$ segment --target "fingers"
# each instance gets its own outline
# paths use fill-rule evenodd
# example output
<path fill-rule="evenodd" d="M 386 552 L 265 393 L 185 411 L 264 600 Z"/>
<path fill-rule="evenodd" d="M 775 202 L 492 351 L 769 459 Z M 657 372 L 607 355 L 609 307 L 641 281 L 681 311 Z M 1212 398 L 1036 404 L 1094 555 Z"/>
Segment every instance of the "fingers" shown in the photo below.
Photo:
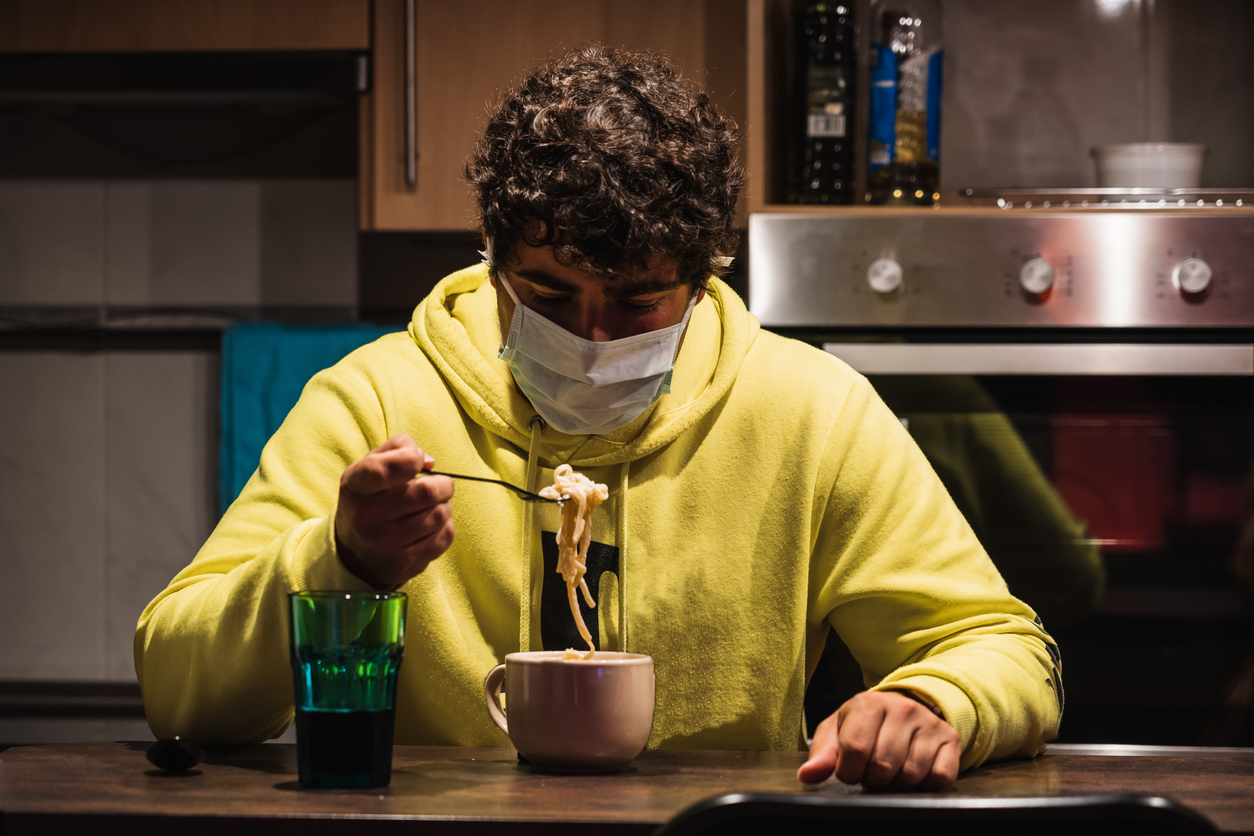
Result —
<path fill-rule="evenodd" d="M 931 790 L 945 786 L 957 778 L 961 740 L 955 729 L 923 705 L 902 694 L 886 691 L 862 693 L 850 700 L 816 729 L 810 757 L 798 772 L 798 778 L 807 784 L 820 781 L 833 774 L 844 783 L 860 783 L 871 789 L 909 790 L 914 789 Z"/>
<path fill-rule="evenodd" d="M 391 565 L 392 573 L 397 583 L 403 582 L 425 570 L 429 564 L 444 553 L 451 546 L 455 532 L 454 523 L 446 510 L 442 515 L 442 521 L 430 527 L 430 531 L 400 548 L 396 552 L 396 558 Z M 440 508 L 448 509 L 446 504 Z"/>
<path fill-rule="evenodd" d="M 813 737 L 807 761 L 798 770 L 797 777 L 801 782 L 810 784 L 822 782 L 832 775 L 835 769 L 838 749 L 839 719 L 837 714 L 833 714 L 818 724 Z"/>
<path fill-rule="evenodd" d="M 421 477 L 406 485 L 350 504 L 346 515 L 348 524 L 356 536 L 370 542 L 373 551 L 389 553 L 405 549 L 438 533 L 448 524 L 451 518 L 451 507 L 449 503 L 453 493 L 452 481 L 446 477 Z"/>
<path fill-rule="evenodd" d="M 450 477 L 421 475 L 407 480 L 390 488 L 363 496 L 353 494 L 351 487 L 346 498 L 352 511 L 351 522 L 354 528 L 364 531 L 378 527 L 404 523 L 418 532 L 406 539 L 416 539 L 424 534 L 417 531 L 423 526 L 422 514 L 434 508 L 447 504 L 454 494 L 454 482 Z"/>
<path fill-rule="evenodd" d="M 424 570 L 428 564 L 446 551 L 452 543 L 454 531 L 449 502 L 454 492 L 453 480 L 443 476 L 417 475 L 434 465 L 434 460 L 420 449 L 409 436 L 401 434 L 393 437 L 347 468 L 342 475 L 335 525 L 340 560 L 350 571 L 377 588 L 395 588 Z"/>
<path fill-rule="evenodd" d="M 931 768 L 925 778 L 917 785 L 917 789 L 930 791 L 942 788 L 956 780 L 958 774 L 961 754 L 961 742 L 955 730 L 953 737 L 941 744 L 936 754 Z"/>
<path fill-rule="evenodd" d="M 400 517 L 376 513 L 372 507 L 375 497 L 361 498 L 358 503 L 347 502 L 342 491 L 341 504 L 336 513 L 336 530 L 340 561 L 354 574 L 379 589 L 395 588 L 424 571 L 431 562 L 446 552 L 453 542 L 455 530 L 447 500 Z"/>
<path fill-rule="evenodd" d="M 876 749 L 880 729 L 884 722 L 884 709 L 881 700 L 871 700 L 865 692 L 856 696 L 840 710 L 846 713 L 841 725 L 836 765 L 834 775 L 844 783 L 852 784 L 861 783 L 868 774 L 868 766 Z"/>
<path fill-rule="evenodd" d="M 341 487 L 354 494 L 365 497 L 405 484 L 419 472 L 434 466 L 434 459 L 423 451 L 407 434 L 397 434 L 346 469 L 341 480 Z"/>

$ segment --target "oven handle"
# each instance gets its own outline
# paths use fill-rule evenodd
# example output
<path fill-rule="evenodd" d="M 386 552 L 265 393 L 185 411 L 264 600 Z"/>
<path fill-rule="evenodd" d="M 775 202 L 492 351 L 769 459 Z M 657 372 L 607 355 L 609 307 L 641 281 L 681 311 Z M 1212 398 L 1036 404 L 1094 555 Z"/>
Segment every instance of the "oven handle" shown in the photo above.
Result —
<path fill-rule="evenodd" d="M 995 375 L 1222 376 L 1254 376 L 1254 345 L 1137 344 L 929 344 L 879 343 L 824 343 L 823 349 L 864 374 L 930 375 L 939 374 Z"/>

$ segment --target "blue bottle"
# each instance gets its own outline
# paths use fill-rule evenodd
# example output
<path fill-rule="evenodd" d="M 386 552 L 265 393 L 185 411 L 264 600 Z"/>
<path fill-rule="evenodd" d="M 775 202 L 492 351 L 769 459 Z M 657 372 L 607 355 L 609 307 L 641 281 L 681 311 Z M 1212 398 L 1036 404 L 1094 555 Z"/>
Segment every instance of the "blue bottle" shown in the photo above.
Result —
<path fill-rule="evenodd" d="M 932 205 L 939 200 L 940 125 L 943 53 L 940 38 L 941 15 L 938 0 L 880 0 L 874 5 L 877 25 L 871 47 L 867 202 L 879 205 Z"/>

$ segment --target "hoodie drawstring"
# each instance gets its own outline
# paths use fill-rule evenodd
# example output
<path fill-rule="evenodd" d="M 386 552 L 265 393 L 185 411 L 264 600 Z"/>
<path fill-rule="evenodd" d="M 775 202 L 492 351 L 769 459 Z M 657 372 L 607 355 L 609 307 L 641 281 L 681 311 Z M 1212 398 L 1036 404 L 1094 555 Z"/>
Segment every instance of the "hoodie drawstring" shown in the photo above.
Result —
<path fill-rule="evenodd" d="M 522 565 L 519 648 L 521 652 L 530 650 L 530 633 L 532 602 L 532 540 L 532 531 L 534 524 L 534 503 L 524 501 L 523 506 Z M 531 437 L 528 453 L 525 481 L 525 489 L 533 492 L 537 491 L 536 478 L 539 467 L 538 459 L 541 434 L 548 425 L 538 414 L 528 420 Z"/>
<path fill-rule="evenodd" d="M 619 552 L 618 575 L 618 606 L 619 650 L 626 652 L 628 648 L 627 615 L 626 603 L 627 599 L 626 571 L 627 567 L 627 506 L 629 462 L 625 460 L 621 465 L 618 496 L 616 504 L 618 513 L 616 536 Z"/>

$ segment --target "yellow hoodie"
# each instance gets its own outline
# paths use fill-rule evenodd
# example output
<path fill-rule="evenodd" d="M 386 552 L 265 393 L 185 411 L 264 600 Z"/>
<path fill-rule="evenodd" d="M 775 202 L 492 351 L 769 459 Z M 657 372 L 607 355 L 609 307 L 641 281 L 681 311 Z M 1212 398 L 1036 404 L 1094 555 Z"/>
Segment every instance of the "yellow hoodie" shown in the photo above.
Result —
<path fill-rule="evenodd" d="M 136 634 L 136 665 L 151 728 L 158 737 L 184 736 L 214 745 L 263 740 L 280 734 L 294 716 L 285 595 L 296 589 L 364 589 L 336 557 L 332 525 L 342 469 L 396 433 L 409 433 L 446 471 L 498 477 L 533 489 L 552 482 L 552 469 L 565 462 L 611 488 L 592 523 L 599 605 L 590 620 L 601 647 L 650 653 L 656 661 L 657 697 L 651 747 L 795 750 L 803 739 L 802 697 L 831 625 L 847 643 L 871 687 L 907 688 L 929 697 L 962 735 L 964 769 L 992 757 L 1036 754 L 1058 728 L 1062 702 L 1057 650 L 1028 607 L 1013 597 L 913 441 L 860 375 L 817 349 L 764 332 L 736 295 L 717 279 L 693 314 L 669 393 L 632 423 L 602 436 L 570 436 L 541 426 L 501 360 L 494 291 L 482 266 L 451 274 L 417 308 L 408 332 L 386 336 L 314 377 L 262 455 L 259 468 L 194 560 L 142 613 Z M 546 596 L 561 580 L 545 563 L 558 523 L 556 506 L 535 506 L 496 486 L 459 482 L 452 504 L 457 536 L 450 550 L 405 586 L 411 608 L 398 690 L 397 743 L 508 746 L 484 707 L 482 679 L 509 651 L 573 644 L 566 595 Z"/>

